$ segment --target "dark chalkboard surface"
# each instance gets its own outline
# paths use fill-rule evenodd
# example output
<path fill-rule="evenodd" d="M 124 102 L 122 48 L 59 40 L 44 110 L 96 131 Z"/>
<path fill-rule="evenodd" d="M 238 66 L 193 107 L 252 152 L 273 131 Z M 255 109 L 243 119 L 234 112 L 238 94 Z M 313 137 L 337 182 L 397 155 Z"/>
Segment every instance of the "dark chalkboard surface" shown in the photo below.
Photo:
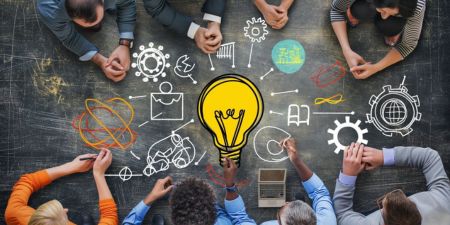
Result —
<path fill-rule="evenodd" d="M 109 98 L 147 95 L 147 97 L 129 100 L 137 114 L 130 126 L 137 134 L 137 141 L 126 151 L 114 150 L 114 161 L 107 173 L 117 175 L 125 165 L 135 174 L 142 174 L 145 167 L 148 149 L 156 142 L 171 135 L 171 131 L 194 119 L 194 121 L 176 132 L 183 137 L 189 137 L 196 149 L 196 162 L 205 151 L 208 151 L 196 167 L 193 162 L 182 170 L 171 165 L 168 170 L 149 176 L 136 176 L 124 182 L 118 177 L 107 177 L 108 182 L 117 203 L 121 220 L 151 189 L 156 179 L 170 174 L 176 181 L 188 176 L 193 176 L 208 180 L 217 190 L 218 199 L 222 199 L 224 193 L 220 186 L 211 181 L 208 173 L 219 170 L 218 153 L 209 134 L 198 121 L 196 104 L 201 90 L 213 78 L 226 73 L 238 73 L 250 79 L 260 90 L 265 104 L 264 116 L 256 129 L 251 133 L 248 145 L 243 149 L 239 177 L 244 187 L 240 190 L 250 214 L 258 223 L 275 218 L 276 209 L 258 209 L 257 204 L 257 172 L 259 168 L 276 167 L 288 168 L 288 184 L 287 197 L 290 201 L 296 193 L 303 190 L 293 168 L 287 160 L 275 163 L 260 161 L 253 148 L 253 139 L 257 130 L 265 126 L 273 126 L 283 129 L 297 139 L 302 157 L 324 181 L 330 192 L 334 192 L 335 180 L 341 166 L 341 155 L 334 154 L 335 146 L 327 143 L 333 137 L 326 130 L 336 128 L 334 121 L 345 122 L 345 115 L 317 115 L 312 112 L 355 112 L 350 117 L 351 123 L 361 119 L 361 126 L 369 131 L 364 136 L 370 145 L 378 148 L 405 145 L 429 146 L 439 151 L 448 174 L 450 155 L 450 92 L 450 69 L 447 56 L 450 52 L 449 32 L 450 18 L 444 11 L 450 6 L 447 1 L 429 0 L 420 42 L 415 51 L 403 61 L 366 80 L 355 80 L 348 71 L 343 78 L 324 88 L 317 87 L 310 77 L 339 61 L 345 66 L 345 60 L 329 23 L 330 1 L 297 1 L 291 9 L 289 24 L 281 31 L 268 28 L 269 33 L 264 41 L 253 45 L 252 68 L 247 68 L 251 41 L 243 35 L 247 20 L 260 15 L 250 1 L 229 0 L 222 28 L 225 43 L 235 42 L 235 68 L 231 67 L 233 61 L 211 55 L 215 70 L 211 71 L 209 58 L 197 49 L 194 42 L 185 37 L 179 37 L 162 27 L 145 12 L 142 1 L 138 1 L 138 19 L 134 52 L 139 52 L 138 46 L 150 43 L 164 46 L 164 54 L 170 54 L 167 76 L 156 82 L 144 82 L 133 74 L 138 70 L 133 68 L 125 80 L 116 84 L 106 79 L 94 64 L 77 61 L 77 57 L 64 48 L 38 18 L 35 1 L 1 1 L 0 33 L 0 127 L 0 169 L 2 177 L 0 188 L 0 211 L 4 212 L 12 186 L 22 174 L 57 165 L 70 160 L 77 155 L 97 152 L 83 143 L 77 131 L 71 127 L 72 120 L 84 110 L 84 99 L 94 98 L 104 101 Z M 387 138 L 371 124 L 366 123 L 366 114 L 370 112 L 369 98 L 382 92 L 384 85 L 400 86 L 404 76 L 408 94 L 419 96 L 421 119 L 412 125 L 413 132 L 403 138 L 399 133 Z M 424 178 L 420 171 L 409 169 L 385 169 L 363 174 L 358 178 L 354 209 L 362 211 L 375 208 L 375 199 L 386 191 L 399 187 L 410 193 L 425 190 Z M 73 215 L 86 211 L 97 216 L 97 194 L 91 173 L 64 177 L 32 196 L 30 203 L 33 208 L 51 199 L 59 199 Z M 159 84 L 165 81 L 171 82 L 174 92 L 184 93 L 184 120 L 164 121 L 151 120 L 150 93 L 159 92 Z M 292 38 L 303 45 L 306 55 L 303 67 L 293 74 L 284 74 L 273 65 L 271 57 L 272 48 L 278 41 Z M 354 50 L 374 62 L 383 57 L 388 49 L 371 24 L 363 24 L 349 31 L 350 40 Z M 106 16 L 101 33 L 87 36 L 107 55 L 117 46 L 118 35 L 114 17 Z M 289 104 L 308 105 L 311 112 L 309 124 L 287 125 L 288 108 Z M 178 58 L 187 54 L 196 65 L 192 73 L 197 85 L 189 79 L 177 77 L 173 69 Z M 202 1 L 169 1 L 177 8 L 201 21 L 199 13 Z M 335 105 L 328 104 L 314 105 L 315 98 L 332 96 L 337 93 L 342 93 L 345 101 Z M 152 214 L 159 213 L 170 218 L 167 201 L 161 201 L 154 205 L 146 220 L 148 224 Z M 343 129 L 338 140 L 345 144 L 355 139 L 358 135 L 351 129 Z M 299 92 L 271 96 L 272 92 L 295 90 Z M 270 141 L 269 132 L 260 136 L 263 141 Z M 257 142 L 257 148 L 264 151 L 265 142 Z M 261 79 L 273 66 L 274 71 Z M 134 158 L 130 151 L 142 159 Z M 166 113 L 178 113 L 170 110 Z"/>

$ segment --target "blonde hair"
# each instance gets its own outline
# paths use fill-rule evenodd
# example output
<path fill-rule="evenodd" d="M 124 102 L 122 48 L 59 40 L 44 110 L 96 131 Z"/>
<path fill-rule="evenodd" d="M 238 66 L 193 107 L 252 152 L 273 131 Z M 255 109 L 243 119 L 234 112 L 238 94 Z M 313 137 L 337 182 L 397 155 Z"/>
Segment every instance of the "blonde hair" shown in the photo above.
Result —
<path fill-rule="evenodd" d="M 28 225 L 67 225 L 68 223 L 67 213 L 65 212 L 63 207 L 61 203 L 57 200 L 51 200 L 39 206 L 33 214 L 30 219 L 28 223 Z"/>

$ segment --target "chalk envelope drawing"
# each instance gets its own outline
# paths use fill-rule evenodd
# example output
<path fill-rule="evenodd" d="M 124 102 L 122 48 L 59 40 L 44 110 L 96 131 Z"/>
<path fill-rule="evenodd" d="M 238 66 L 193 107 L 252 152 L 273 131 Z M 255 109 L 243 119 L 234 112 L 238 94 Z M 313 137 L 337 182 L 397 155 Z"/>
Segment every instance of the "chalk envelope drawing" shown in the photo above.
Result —
<path fill-rule="evenodd" d="M 175 133 L 174 133 L 156 142 L 149 148 L 147 158 L 147 165 L 144 169 L 143 172 L 146 176 L 150 176 L 160 172 L 168 170 L 170 167 L 172 165 L 179 169 L 185 168 L 191 164 L 194 160 L 196 154 L 196 150 L 194 144 L 190 141 L 189 137 L 183 137 Z"/>
<path fill-rule="evenodd" d="M 176 75 L 182 78 L 187 78 L 191 79 L 194 84 L 198 83 L 197 82 L 193 77 L 192 72 L 194 69 L 196 65 L 195 63 L 191 61 L 190 57 L 186 55 L 181 55 L 177 60 L 176 64 L 174 68 L 174 71 Z"/>
<path fill-rule="evenodd" d="M 241 151 L 247 143 L 249 133 L 254 129 L 262 118 L 264 109 L 263 100 L 260 92 L 254 84 L 250 80 L 243 76 L 234 74 L 226 74 L 215 78 L 204 87 L 199 97 L 198 104 L 198 115 L 201 123 L 211 134 L 213 138 L 214 144 L 219 150 L 219 161 L 222 166 L 221 158 L 228 157 L 236 162 L 237 166 L 240 163 Z"/>
<path fill-rule="evenodd" d="M 363 135 L 369 132 L 368 131 L 367 129 L 361 129 L 359 125 L 361 124 L 361 120 L 358 120 L 354 123 L 350 121 L 350 117 L 346 115 L 345 119 L 345 123 L 341 123 L 337 120 L 334 121 L 335 125 L 336 123 L 336 127 L 334 130 L 330 129 L 328 129 L 328 133 L 332 134 L 332 139 L 327 141 L 329 145 L 334 144 L 336 145 L 335 151 L 334 151 L 337 155 L 341 150 L 344 151 L 346 146 L 342 145 L 339 140 L 339 133 L 342 129 L 347 128 L 352 128 L 357 134 L 357 139 L 355 142 L 361 143 L 367 145 L 368 141 L 368 140 L 364 139 Z"/>
<path fill-rule="evenodd" d="M 272 60 L 278 69 L 284 73 L 289 74 L 295 73 L 295 72 L 299 71 L 304 64 L 306 59 L 306 56 L 304 48 L 298 41 L 290 39 L 286 39 L 288 40 L 283 40 L 277 43 L 272 49 Z"/>
<path fill-rule="evenodd" d="M 227 59 L 231 60 L 232 62 L 231 68 L 235 68 L 235 42 L 230 42 L 228 43 L 222 44 L 221 46 L 216 53 L 216 58 L 220 60 Z M 211 54 L 208 54 L 209 59 L 210 63 L 210 70 L 214 72 L 215 68 L 211 58 Z"/>
<path fill-rule="evenodd" d="M 383 91 L 377 95 L 372 95 L 369 101 L 371 108 L 370 113 L 367 114 L 367 119 L 366 123 L 372 123 L 383 135 L 391 137 L 393 133 L 397 133 L 403 136 L 410 134 L 413 130 L 411 127 L 415 121 L 420 121 L 422 115 L 418 110 L 420 103 L 418 96 L 412 96 L 408 93 L 408 89 L 404 85 L 405 79 L 405 75 L 403 80 L 398 88 L 394 88 L 390 85 L 383 86 Z"/>
<path fill-rule="evenodd" d="M 296 104 L 290 104 L 288 107 L 287 125 L 289 126 L 292 124 L 294 124 L 298 126 L 301 124 L 307 124 L 307 126 L 309 126 L 310 116 L 310 107 L 307 105 L 302 105 L 300 106 Z M 307 109 L 305 110 L 304 110 L 306 113 L 304 117 L 306 118 L 302 119 L 301 118 L 301 114 L 302 110 L 301 109 Z"/>
<path fill-rule="evenodd" d="M 254 16 L 252 19 L 246 21 L 246 25 L 247 24 L 244 28 L 244 36 L 250 39 L 251 43 L 251 46 L 249 55 L 248 68 L 251 68 L 251 62 L 253 50 L 253 44 L 256 42 L 260 43 L 264 40 L 265 40 L 267 35 L 269 32 L 267 29 L 267 25 L 265 21 L 261 17 L 257 18 L 257 20 Z"/>
<path fill-rule="evenodd" d="M 280 140 L 291 137 L 291 134 L 284 130 L 280 128 L 272 126 L 265 126 L 258 130 L 255 135 L 253 139 L 253 147 L 256 154 L 260 159 L 266 162 L 280 162 L 286 160 L 288 157 L 286 153 L 283 153 L 284 151 L 282 147 L 280 147 Z M 263 147 L 259 146 L 263 144 Z"/>
<path fill-rule="evenodd" d="M 163 53 L 163 46 L 154 47 L 154 43 L 150 42 L 147 49 L 144 45 L 139 46 L 140 53 L 133 53 L 133 57 L 137 60 L 131 64 L 132 68 L 136 68 L 139 70 L 134 74 L 138 77 L 143 76 L 142 80 L 147 83 L 150 79 L 154 82 L 157 82 L 159 77 L 166 77 L 165 69 L 171 66 L 167 61 L 171 55 Z"/>
<path fill-rule="evenodd" d="M 184 120 L 184 93 L 178 92 L 172 92 L 173 88 L 172 84 L 168 82 L 162 82 L 159 87 L 159 92 L 151 93 L 150 111 L 151 115 L 151 120 Z"/>

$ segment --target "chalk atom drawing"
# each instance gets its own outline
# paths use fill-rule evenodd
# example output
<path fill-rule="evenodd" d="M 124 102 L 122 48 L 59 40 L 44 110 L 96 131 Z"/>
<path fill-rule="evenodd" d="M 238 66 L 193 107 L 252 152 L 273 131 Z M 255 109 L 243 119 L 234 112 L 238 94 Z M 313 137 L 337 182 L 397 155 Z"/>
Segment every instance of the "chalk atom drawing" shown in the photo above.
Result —
<path fill-rule="evenodd" d="M 309 126 L 310 116 L 310 107 L 307 105 L 302 105 L 300 106 L 296 104 L 290 104 L 288 107 L 287 125 L 289 126 L 292 124 L 294 124 L 298 126 L 301 124 L 305 124 L 308 126 Z M 305 119 L 301 119 L 301 108 L 306 109 L 306 114 Z"/>
<path fill-rule="evenodd" d="M 287 40 L 283 40 L 277 43 L 272 49 L 272 60 L 278 69 L 284 73 L 289 74 L 295 73 L 295 72 L 299 71 L 305 62 L 306 56 L 305 51 L 302 45 L 296 40 L 289 39 Z"/>
<path fill-rule="evenodd" d="M 151 120 L 184 120 L 184 93 L 178 92 L 172 92 L 173 88 L 172 84 L 169 82 L 162 82 L 159 87 L 160 92 L 151 93 L 151 105 L 150 103 Z"/>
<path fill-rule="evenodd" d="M 397 133 L 403 136 L 410 134 L 413 130 L 411 127 L 415 121 L 420 121 L 422 115 L 418 110 L 420 103 L 418 96 L 412 96 L 408 93 L 408 89 L 404 85 L 405 79 L 405 75 L 403 80 L 398 88 L 392 88 L 390 84 L 383 87 L 383 91 L 376 96 L 372 95 L 369 101 L 371 108 L 370 113 L 367 114 L 367 119 L 366 123 L 372 123 L 383 135 L 391 137 L 393 133 Z"/>
<path fill-rule="evenodd" d="M 183 137 L 176 133 L 172 133 L 172 134 L 156 142 L 149 148 L 147 158 L 147 165 L 143 171 L 144 175 L 149 176 L 153 175 L 160 172 L 168 170 L 171 165 L 172 165 L 179 169 L 185 168 L 194 161 L 196 150 L 194 144 L 190 141 L 189 137 Z"/>
<path fill-rule="evenodd" d="M 347 128 L 351 128 L 356 132 L 358 137 L 357 138 L 356 142 L 361 143 L 366 145 L 368 142 L 368 140 L 364 139 L 363 135 L 369 132 L 368 131 L 367 129 L 361 129 L 359 125 L 360 125 L 361 121 L 359 120 L 358 119 L 355 123 L 351 123 L 349 115 L 345 117 L 345 122 L 341 123 L 337 120 L 334 121 L 335 125 L 336 123 L 336 127 L 334 130 L 330 129 L 328 129 L 328 133 L 332 134 L 332 139 L 327 141 L 329 145 L 334 144 L 336 145 L 335 151 L 334 151 L 337 155 L 341 150 L 343 151 L 345 150 L 345 146 L 340 143 L 339 140 L 339 133 L 342 129 Z"/>
<path fill-rule="evenodd" d="M 244 28 L 244 36 L 250 39 L 251 43 L 251 46 L 249 55 L 248 68 L 251 68 L 251 61 L 253 49 L 253 44 L 256 42 L 260 43 L 264 40 L 265 40 L 266 36 L 269 32 L 267 29 L 267 25 L 265 21 L 261 17 L 257 18 L 257 20 L 254 16 L 251 20 L 247 20 L 246 23 L 247 24 Z"/>
<path fill-rule="evenodd" d="M 154 47 L 154 43 L 150 42 L 147 49 L 144 45 L 139 46 L 140 53 L 133 53 L 133 57 L 137 61 L 131 64 L 132 68 L 136 68 L 139 70 L 134 74 L 139 77 L 143 75 L 143 81 L 147 83 L 150 79 L 154 81 L 152 82 L 157 82 L 159 77 L 165 77 L 166 75 L 165 69 L 171 66 L 167 61 L 171 55 L 163 53 L 163 46 Z"/>
<path fill-rule="evenodd" d="M 216 53 L 216 58 L 220 60 L 227 59 L 231 60 L 232 62 L 231 68 L 235 68 L 235 42 L 230 42 L 228 43 L 222 44 L 221 46 Z M 211 54 L 208 54 L 209 59 L 211 67 L 210 68 L 211 71 L 214 71 L 215 69 L 214 65 L 211 58 Z"/>
<path fill-rule="evenodd" d="M 182 78 L 188 78 L 192 80 L 193 84 L 197 84 L 197 81 L 193 79 L 192 72 L 196 65 L 196 64 L 191 61 L 189 56 L 185 55 L 181 55 L 177 60 L 176 64 L 174 68 L 174 71 L 176 75 Z"/>
<path fill-rule="evenodd" d="M 289 133 L 282 129 L 274 126 L 265 126 L 258 130 L 255 135 L 253 139 L 253 147 L 256 154 L 260 159 L 266 162 L 280 162 L 286 160 L 288 157 L 286 153 L 282 153 L 284 152 L 282 147 L 280 147 L 280 140 L 292 137 Z M 263 148 L 257 145 L 261 143 L 265 145 Z"/>

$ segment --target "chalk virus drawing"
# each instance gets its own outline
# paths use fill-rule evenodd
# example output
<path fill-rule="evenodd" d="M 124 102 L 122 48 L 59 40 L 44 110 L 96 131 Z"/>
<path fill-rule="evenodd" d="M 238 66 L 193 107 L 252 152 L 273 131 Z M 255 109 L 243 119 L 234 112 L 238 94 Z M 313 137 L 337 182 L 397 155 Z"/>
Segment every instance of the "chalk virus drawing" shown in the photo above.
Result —
<path fill-rule="evenodd" d="M 210 180 L 216 185 L 222 187 L 226 187 L 225 178 L 216 171 L 212 165 L 208 163 L 205 169 L 208 175 Z M 244 187 L 250 184 L 250 180 L 248 179 L 242 179 L 244 180 L 239 180 L 236 182 L 236 186 L 240 188 Z"/>
<path fill-rule="evenodd" d="M 105 176 L 110 177 L 118 177 L 124 182 L 129 180 L 133 177 L 138 177 L 143 175 L 141 174 L 134 174 L 130 168 L 126 166 L 120 170 L 118 174 L 105 174 Z"/>
<path fill-rule="evenodd" d="M 196 154 L 196 150 L 194 145 L 191 141 L 189 137 L 183 137 L 178 134 L 174 133 L 156 142 L 149 148 L 147 158 L 147 165 L 142 172 L 147 176 L 151 176 L 157 173 L 168 170 L 171 164 L 177 168 L 181 169 L 185 168 L 191 164 L 194 159 Z"/>
<path fill-rule="evenodd" d="M 298 126 L 301 124 L 305 124 L 308 126 L 309 126 L 310 116 L 310 107 L 307 105 L 302 105 L 300 106 L 296 104 L 290 104 L 288 107 L 287 125 L 289 126 L 292 124 L 294 124 Z M 306 110 L 306 115 L 304 119 L 301 119 L 301 108 L 307 109 Z"/>
<path fill-rule="evenodd" d="M 336 60 L 336 62 L 330 66 L 320 66 L 318 70 L 313 73 L 310 77 L 311 80 L 315 83 L 316 87 L 320 88 L 324 88 L 329 86 L 330 85 L 334 84 L 343 78 L 347 73 L 346 69 L 345 68 L 340 61 Z"/>
<path fill-rule="evenodd" d="M 295 73 L 295 72 L 299 71 L 304 64 L 306 59 L 305 51 L 302 45 L 296 40 L 289 39 L 287 40 L 283 40 L 277 43 L 272 49 L 272 60 L 278 69 L 284 73 L 289 74 Z"/>
<path fill-rule="evenodd" d="M 246 25 L 247 24 L 244 28 L 244 36 L 250 39 L 251 43 L 251 47 L 250 50 L 248 63 L 247 67 L 251 69 L 251 62 L 253 50 L 253 44 L 256 42 L 260 43 L 264 40 L 265 40 L 266 36 L 269 32 L 267 29 L 267 25 L 265 21 L 261 17 L 257 18 L 257 20 L 254 16 L 252 19 L 246 21 Z"/>
<path fill-rule="evenodd" d="M 222 44 L 221 46 L 216 53 L 216 58 L 220 60 L 227 59 L 231 60 L 232 62 L 231 68 L 235 68 L 235 42 L 230 42 L 228 43 Z M 209 59 L 211 67 L 210 68 L 211 71 L 214 71 L 215 69 L 213 62 L 211 58 L 211 54 L 208 54 Z"/>
<path fill-rule="evenodd" d="M 253 139 L 253 147 L 256 154 L 260 159 L 266 162 L 280 162 L 286 160 L 288 157 L 281 146 L 279 141 L 286 138 L 290 138 L 292 136 L 288 132 L 280 128 L 273 126 L 265 126 L 258 130 L 255 135 Z M 265 147 L 258 147 L 262 144 Z"/>
<path fill-rule="evenodd" d="M 339 133 L 342 129 L 347 128 L 352 128 L 357 134 L 357 138 L 356 143 L 361 143 L 366 145 L 368 142 L 368 140 L 364 139 L 363 135 L 369 132 L 368 131 L 367 129 L 361 129 L 360 125 L 361 121 L 359 120 L 358 119 L 355 123 L 351 123 L 349 115 L 345 117 L 345 122 L 341 123 L 337 120 L 334 121 L 335 125 L 336 123 L 336 127 L 334 130 L 330 129 L 328 129 L 328 133 L 332 134 L 332 139 L 327 141 L 329 145 L 334 144 L 335 144 L 336 147 L 334 152 L 337 154 L 342 150 L 343 151 L 345 150 L 345 146 L 340 143 L 339 138 Z"/>
<path fill-rule="evenodd" d="M 72 127 L 78 131 L 81 138 L 87 145 L 95 149 L 107 148 L 112 149 L 117 148 L 124 150 L 130 147 L 136 140 L 136 132 L 131 129 L 130 126 L 134 118 L 134 110 L 130 103 L 123 99 L 117 97 L 106 100 L 104 103 L 97 99 L 89 98 L 85 100 L 85 111 L 75 117 L 72 123 Z"/>
<path fill-rule="evenodd" d="M 133 53 L 133 57 L 137 61 L 131 64 L 132 68 L 136 68 L 139 70 L 134 74 L 139 77 L 143 76 L 142 80 L 147 83 L 150 79 L 154 81 L 152 82 L 157 82 L 159 77 L 166 77 L 165 69 L 170 67 L 170 65 L 167 61 L 171 56 L 162 52 L 164 48 L 161 46 L 155 47 L 153 42 L 150 42 L 147 49 L 144 45 L 139 46 L 140 53 Z"/>
<path fill-rule="evenodd" d="M 334 105 L 341 103 L 345 101 L 342 94 L 340 93 L 338 93 L 334 95 L 329 97 L 321 97 L 315 98 L 314 103 L 316 105 L 318 105 L 326 103 Z"/>
<path fill-rule="evenodd" d="M 406 75 L 398 88 L 393 88 L 389 85 L 383 86 L 383 91 L 377 95 L 372 95 L 369 101 L 371 108 L 370 113 L 367 114 L 367 119 L 366 123 L 372 123 L 383 135 L 391 137 L 393 133 L 397 133 L 403 136 L 410 134 L 413 130 L 411 127 L 415 121 L 420 121 L 422 115 L 418 110 L 420 103 L 418 96 L 411 96 L 404 84 L 406 77 Z"/>
<path fill-rule="evenodd" d="M 200 121 L 205 128 L 209 131 L 213 138 L 214 144 L 219 151 L 219 161 L 222 166 L 221 158 L 228 157 L 234 160 L 239 167 L 241 151 L 247 143 L 249 133 L 257 126 L 262 117 L 264 109 L 263 100 L 260 92 L 254 84 L 250 80 L 243 76 L 234 74 L 226 74 L 218 77 L 209 82 L 203 89 L 199 97 L 197 110 Z"/>
<path fill-rule="evenodd" d="M 191 61 L 189 56 L 185 55 L 181 55 L 177 60 L 176 64 L 174 68 L 174 71 L 176 75 L 182 78 L 188 78 L 192 80 L 193 84 L 197 84 L 197 81 L 193 78 L 192 73 L 196 65 L 195 63 Z"/>
<path fill-rule="evenodd" d="M 159 86 L 159 92 L 151 93 L 150 111 L 151 115 L 151 120 L 184 120 L 184 93 L 178 92 L 173 92 L 173 87 L 171 83 L 166 81 L 167 82 L 162 82 Z"/>

